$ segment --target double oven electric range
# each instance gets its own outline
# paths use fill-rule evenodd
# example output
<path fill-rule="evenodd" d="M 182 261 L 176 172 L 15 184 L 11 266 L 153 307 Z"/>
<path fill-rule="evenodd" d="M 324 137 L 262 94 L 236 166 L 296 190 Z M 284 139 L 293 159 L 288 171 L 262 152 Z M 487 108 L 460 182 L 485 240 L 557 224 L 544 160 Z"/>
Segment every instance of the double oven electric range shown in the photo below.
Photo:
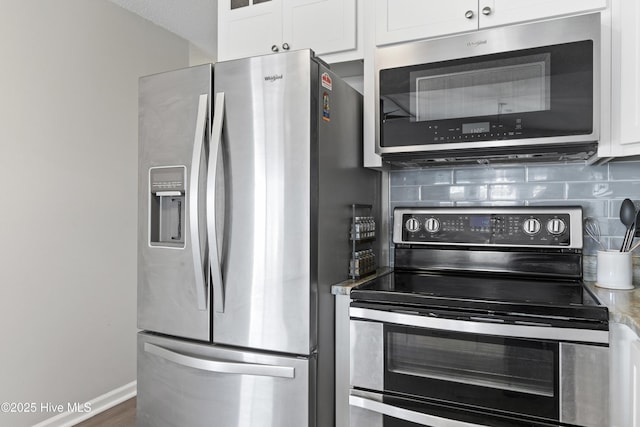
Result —
<path fill-rule="evenodd" d="M 351 362 L 350 418 L 352 427 L 584 426 L 593 427 L 609 425 L 609 336 L 608 311 L 585 286 L 582 280 L 582 209 L 578 207 L 560 207 L 395 208 L 393 218 L 394 272 L 352 289 L 350 310 Z"/>

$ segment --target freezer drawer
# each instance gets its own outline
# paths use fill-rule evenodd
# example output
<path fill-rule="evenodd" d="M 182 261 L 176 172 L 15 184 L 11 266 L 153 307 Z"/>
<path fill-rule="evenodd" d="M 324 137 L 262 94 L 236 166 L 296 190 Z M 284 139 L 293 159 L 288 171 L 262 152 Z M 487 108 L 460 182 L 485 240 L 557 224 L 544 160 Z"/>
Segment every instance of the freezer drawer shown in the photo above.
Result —
<path fill-rule="evenodd" d="M 278 356 L 253 352 L 248 352 L 179 340 L 143 333 L 138 333 L 138 375 L 137 426 L 194 427 L 200 426 L 231 427 L 298 427 L 311 426 L 310 421 L 315 413 L 315 374 L 315 359 Z"/>

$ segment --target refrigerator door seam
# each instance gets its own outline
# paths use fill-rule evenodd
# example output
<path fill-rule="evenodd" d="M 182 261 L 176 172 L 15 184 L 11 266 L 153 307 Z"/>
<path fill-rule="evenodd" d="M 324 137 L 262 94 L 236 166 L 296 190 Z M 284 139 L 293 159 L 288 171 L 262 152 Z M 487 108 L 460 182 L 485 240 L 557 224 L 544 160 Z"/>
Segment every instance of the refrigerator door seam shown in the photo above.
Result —
<path fill-rule="evenodd" d="M 295 368 L 291 367 L 250 363 L 234 362 L 219 360 L 204 359 L 183 354 L 149 343 L 144 343 L 144 350 L 149 353 L 163 358 L 179 365 L 189 367 L 200 370 L 216 373 L 237 374 L 274 377 L 291 379 L 295 378 Z"/>
<path fill-rule="evenodd" d="M 207 310 L 207 283 L 204 274 L 204 269 L 200 246 L 199 223 L 199 196 L 199 181 L 201 158 L 203 152 L 205 135 L 207 112 L 208 94 L 201 94 L 199 100 L 194 141 L 190 180 L 189 210 L 191 245 L 194 267 L 197 302 L 199 310 Z"/>

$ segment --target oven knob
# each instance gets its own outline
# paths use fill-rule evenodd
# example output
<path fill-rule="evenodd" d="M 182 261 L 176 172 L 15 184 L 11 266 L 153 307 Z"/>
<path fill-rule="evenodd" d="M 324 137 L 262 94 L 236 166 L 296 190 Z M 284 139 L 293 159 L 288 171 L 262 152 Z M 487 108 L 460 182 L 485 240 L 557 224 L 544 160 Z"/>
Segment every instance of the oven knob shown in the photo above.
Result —
<path fill-rule="evenodd" d="M 427 219 L 425 223 L 425 228 L 427 232 L 433 233 L 437 232 L 440 228 L 440 223 L 438 219 L 432 217 L 432 218 Z"/>
<path fill-rule="evenodd" d="M 523 229 L 525 233 L 532 236 L 536 234 L 540 231 L 541 227 L 540 221 L 538 219 L 534 218 L 529 218 L 524 221 L 523 225 Z"/>
<path fill-rule="evenodd" d="M 559 235 L 563 233 L 566 229 L 566 225 L 564 221 L 561 219 L 555 218 L 548 220 L 546 227 L 548 232 L 553 235 Z"/>
<path fill-rule="evenodd" d="M 419 231 L 420 227 L 420 222 L 415 218 L 409 218 L 405 223 L 405 228 L 410 232 L 415 232 Z"/>

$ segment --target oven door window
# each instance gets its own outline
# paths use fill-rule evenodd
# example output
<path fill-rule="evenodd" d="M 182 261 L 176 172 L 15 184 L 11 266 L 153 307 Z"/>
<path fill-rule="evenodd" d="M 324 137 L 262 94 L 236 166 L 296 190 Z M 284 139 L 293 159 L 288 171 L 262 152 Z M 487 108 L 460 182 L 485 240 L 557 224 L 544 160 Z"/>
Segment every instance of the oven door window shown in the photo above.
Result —
<path fill-rule="evenodd" d="M 466 142 L 551 137 L 591 134 L 593 130 L 593 41 L 583 41 L 434 63 L 380 70 L 381 146 L 385 147 Z"/>
<path fill-rule="evenodd" d="M 552 419 L 558 419 L 559 409 L 558 386 L 558 344 L 554 342 L 486 336 L 475 334 L 442 332 L 423 329 L 385 325 L 385 389 L 391 391 L 412 396 L 435 399 L 514 413 L 520 413 Z"/>

